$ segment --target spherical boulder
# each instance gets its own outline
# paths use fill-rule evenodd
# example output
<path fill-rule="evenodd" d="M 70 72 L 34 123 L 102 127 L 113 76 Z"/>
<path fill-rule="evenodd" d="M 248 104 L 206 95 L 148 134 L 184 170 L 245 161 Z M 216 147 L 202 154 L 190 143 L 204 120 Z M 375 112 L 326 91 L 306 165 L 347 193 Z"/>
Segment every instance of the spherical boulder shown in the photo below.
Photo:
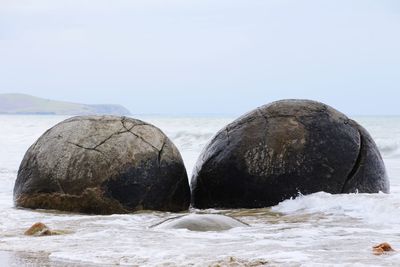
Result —
<path fill-rule="evenodd" d="M 254 208 L 272 206 L 286 199 L 302 194 L 308 194 L 320 191 L 336 194 L 356 192 L 365 193 L 389 192 L 389 183 L 383 161 L 376 145 L 366 130 L 357 123 L 336 110 L 322 103 L 306 100 L 282 100 L 258 108 L 244 115 L 218 132 L 201 154 L 194 170 L 191 182 L 192 198 L 192 205 L 197 208 Z"/>
<path fill-rule="evenodd" d="M 142 121 L 125 117 L 107 116 L 79 116 L 65 120 L 47 131 L 28 149 L 20 166 L 14 189 L 14 198 L 16 206 L 37 209 L 50 209 L 95 214 L 127 213 L 139 210 L 181 211 L 188 209 L 190 202 L 190 191 L 186 171 L 180 154 L 176 147 L 160 129 Z"/>
<path fill-rule="evenodd" d="M 223 231 L 231 229 L 237 227 L 245 227 L 249 226 L 249 225 L 234 218 L 229 216 L 216 214 L 191 214 L 167 219 L 151 227 L 162 229 L 186 229 L 192 231 Z"/>

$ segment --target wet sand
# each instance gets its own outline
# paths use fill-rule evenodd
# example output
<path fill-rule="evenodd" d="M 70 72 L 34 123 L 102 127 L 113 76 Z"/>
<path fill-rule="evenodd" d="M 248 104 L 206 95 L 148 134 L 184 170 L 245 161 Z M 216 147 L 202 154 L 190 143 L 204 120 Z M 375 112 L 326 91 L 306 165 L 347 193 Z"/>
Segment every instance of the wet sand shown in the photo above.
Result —
<path fill-rule="evenodd" d="M 34 267 L 38 266 L 43 267 L 72 267 L 70 266 L 79 267 L 88 266 L 87 264 L 69 263 L 66 262 L 52 261 L 49 259 L 49 255 L 45 253 L 36 253 L 18 252 L 4 251 L 0 251 L 0 266 L 5 267 L 15 266 L 16 267 L 23 267 L 25 266 Z"/>

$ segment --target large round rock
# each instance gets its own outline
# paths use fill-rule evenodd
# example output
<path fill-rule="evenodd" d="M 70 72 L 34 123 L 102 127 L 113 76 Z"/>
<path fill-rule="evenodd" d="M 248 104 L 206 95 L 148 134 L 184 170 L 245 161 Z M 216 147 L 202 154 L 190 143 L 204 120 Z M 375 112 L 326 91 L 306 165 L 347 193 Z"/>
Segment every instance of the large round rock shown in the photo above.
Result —
<path fill-rule="evenodd" d="M 27 151 L 20 167 L 14 189 L 14 198 L 17 206 L 28 208 L 53 209 L 77 212 L 99 214 L 126 213 L 141 210 L 179 211 L 188 209 L 190 202 L 190 191 L 186 171 L 180 154 L 172 142 L 157 128 L 142 121 L 124 117 L 106 116 L 82 116 L 65 120 L 44 133 Z"/>
<path fill-rule="evenodd" d="M 366 193 L 389 192 L 389 184 L 383 161 L 375 143 L 365 129 L 336 110 L 324 104 L 306 100 L 283 100 L 263 106 L 241 117 L 218 132 L 201 154 L 194 171 L 191 183 L 192 191 L 192 206 L 199 208 L 255 208 L 275 205 L 283 200 L 302 194 L 307 194 L 323 191 L 335 194 L 355 192 Z"/>

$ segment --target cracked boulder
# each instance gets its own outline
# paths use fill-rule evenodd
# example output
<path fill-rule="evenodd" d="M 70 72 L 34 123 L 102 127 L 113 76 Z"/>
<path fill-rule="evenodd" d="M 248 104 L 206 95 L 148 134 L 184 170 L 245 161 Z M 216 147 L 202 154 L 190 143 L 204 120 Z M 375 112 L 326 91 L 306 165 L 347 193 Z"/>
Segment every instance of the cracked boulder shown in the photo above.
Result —
<path fill-rule="evenodd" d="M 217 133 L 201 154 L 194 170 L 191 182 L 192 198 L 192 205 L 197 208 L 255 208 L 273 206 L 284 200 L 303 194 L 308 194 L 323 191 L 334 194 L 358 192 L 367 193 L 389 192 L 389 183 L 383 161 L 376 145 L 366 130 L 357 123 L 336 110 L 324 104 L 307 100 L 282 100 L 258 108 L 244 115 Z"/>
<path fill-rule="evenodd" d="M 124 117 L 106 116 L 80 116 L 68 119 L 56 125 L 41 136 L 27 151 L 20 166 L 14 189 L 14 198 L 16 206 L 35 209 L 49 209 L 94 214 L 128 213 L 141 210 L 180 211 L 188 209 L 190 202 L 190 191 L 186 171 L 180 154 L 175 146 L 161 130 L 149 124 L 142 121 Z"/>

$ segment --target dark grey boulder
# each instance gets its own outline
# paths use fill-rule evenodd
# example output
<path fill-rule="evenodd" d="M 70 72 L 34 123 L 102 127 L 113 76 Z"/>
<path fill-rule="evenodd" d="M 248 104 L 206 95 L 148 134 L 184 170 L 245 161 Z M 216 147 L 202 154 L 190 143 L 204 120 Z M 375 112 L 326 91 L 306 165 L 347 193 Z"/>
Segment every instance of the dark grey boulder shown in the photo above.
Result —
<path fill-rule="evenodd" d="M 223 231 L 231 229 L 237 227 L 245 227 L 249 226 L 249 225 L 234 218 L 229 216 L 216 214 L 191 214 L 167 219 L 160 223 L 151 227 L 161 229 L 186 229 L 192 231 Z"/>
<path fill-rule="evenodd" d="M 187 210 L 190 203 L 190 191 L 186 171 L 180 154 L 176 147 L 158 128 L 139 120 L 124 117 L 108 116 L 81 116 L 68 119 L 56 125 L 41 136 L 27 151 L 20 166 L 14 189 L 14 198 L 16 206 L 37 209 L 53 209 L 67 211 L 98 214 L 127 213 L 140 210 L 182 211 Z"/>
<path fill-rule="evenodd" d="M 192 198 L 192 205 L 197 208 L 255 208 L 275 205 L 284 200 L 302 194 L 308 194 L 320 191 L 336 194 L 356 192 L 365 193 L 389 192 L 389 183 L 383 161 L 376 145 L 366 130 L 357 123 L 336 110 L 324 104 L 307 100 L 282 100 L 260 107 L 241 117 L 218 132 L 203 151 L 196 165 L 191 182 Z"/>

